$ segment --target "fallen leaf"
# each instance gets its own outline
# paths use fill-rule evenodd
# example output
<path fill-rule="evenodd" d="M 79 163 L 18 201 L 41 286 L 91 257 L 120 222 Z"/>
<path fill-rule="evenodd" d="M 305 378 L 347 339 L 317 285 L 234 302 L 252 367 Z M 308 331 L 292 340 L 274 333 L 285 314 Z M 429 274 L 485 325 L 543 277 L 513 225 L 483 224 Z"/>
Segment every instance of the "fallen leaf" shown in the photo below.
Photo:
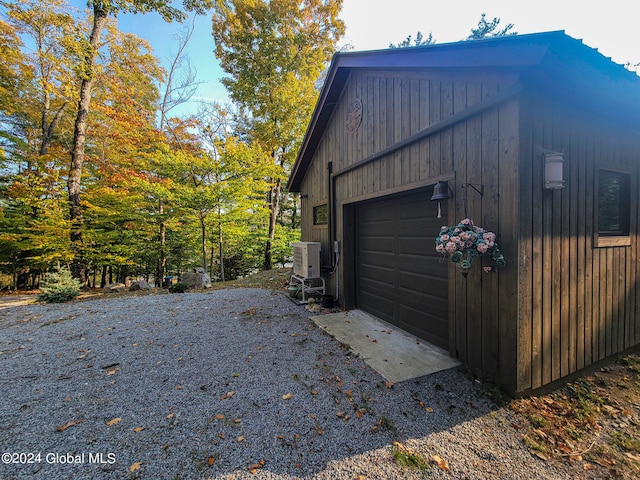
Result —
<path fill-rule="evenodd" d="M 432 458 L 433 461 L 437 464 L 440 469 L 447 471 L 451 470 L 450 469 L 447 461 L 436 455 L 435 454 Z"/>
<path fill-rule="evenodd" d="M 386 386 L 388 389 L 392 389 L 394 385 L 394 383 L 390 381 L 388 381 L 386 382 Z"/>
<path fill-rule="evenodd" d="M 234 394 L 233 390 L 232 392 L 231 390 L 230 392 L 228 392 L 221 397 L 221 400 L 228 399 L 226 398 L 231 398 Z"/>
<path fill-rule="evenodd" d="M 146 428 L 142 426 L 139 427 L 136 427 L 132 430 L 136 433 L 138 433 L 144 430 Z"/>
<path fill-rule="evenodd" d="M 112 368 L 107 371 L 107 376 L 110 376 L 115 374 L 119 369 L 118 367 L 114 367 L 116 368 Z"/>
<path fill-rule="evenodd" d="M 318 427 L 317 425 L 316 430 L 318 434 L 318 435 L 322 435 L 323 434 L 323 430 L 319 425 Z"/>
<path fill-rule="evenodd" d="M 288 393 L 282 396 L 283 401 L 284 400 L 289 400 L 294 396 L 290 393 Z"/>
<path fill-rule="evenodd" d="M 223 433 L 219 433 L 218 436 L 220 438 L 224 440 L 225 438 L 224 434 Z"/>
<path fill-rule="evenodd" d="M 336 414 L 337 417 L 342 418 L 346 415 L 346 412 L 342 411 L 338 412 Z"/>
<path fill-rule="evenodd" d="M 71 421 L 62 426 L 57 428 L 56 431 L 60 432 L 64 431 L 69 428 L 73 426 L 75 426 L 83 422 L 85 420 L 81 419 L 77 419 L 79 420 Z"/>
<path fill-rule="evenodd" d="M 240 443 L 244 441 L 245 437 L 244 436 L 240 436 L 238 437 L 237 438 L 237 442 Z"/>
<path fill-rule="evenodd" d="M 209 456 L 207 460 L 207 464 L 212 467 L 215 462 L 215 457 L 211 456 Z"/>
<path fill-rule="evenodd" d="M 117 424 L 121 422 L 122 418 L 118 417 L 116 418 L 114 418 L 106 422 L 107 427 L 108 426 L 112 426 Z"/>
<path fill-rule="evenodd" d="M 431 413 L 432 411 L 433 413 L 433 408 L 429 407 L 425 407 L 425 409 L 426 411 Z"/>
<path fill-rule="evenodd" d="M 176 415 L 173 413 L 169 414 L 165 417 L 168 419 L 171 419 Z"/>
<path fill-rule="evenodd" d="M 176 388 L 176 390 L 182 390 L 182 386 L 181 385 L 177 385 Z"/>
<path fill-rule="evenodd" d="M 129 467 L 129 471 L 132 473 L 140 469 L 141 467 L 141 462 L 135 462 Z"/>
<path fill-rule="evenodd" d="M 216 420 L 222 420 L 226 417 L 222 414 L 217 414 L 215 417 Z"/>
<path fill-rule="evenodd" d="M 261 460 L 250 467 L 248 467 L 248 471 L 253 474 L 256 474 L 258 469 L 261 469 L 264 465 L 267 462 L 263 459 Z"/>
<path fill-rule="evenodd" d="M 311 394 L 314 395 L 318 395 L 319 392 L 318 391 L 314 389 L 315 390 L 311 390 Z"/>

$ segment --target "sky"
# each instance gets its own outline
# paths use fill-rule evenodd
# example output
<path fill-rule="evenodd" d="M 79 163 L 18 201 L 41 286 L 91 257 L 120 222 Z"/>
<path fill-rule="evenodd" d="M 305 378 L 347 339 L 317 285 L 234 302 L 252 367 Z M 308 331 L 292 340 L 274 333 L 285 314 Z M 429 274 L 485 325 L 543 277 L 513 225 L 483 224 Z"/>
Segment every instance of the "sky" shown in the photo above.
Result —
<path fill-rule="evenodd" d="M 636 2 L 628 0 L 538 0 L 532 1 L 500 0 L 344 0 L 341 18 L 346 22 L 346 33 L 339 45 L 351 44 L 354 50 L 386 49 L 391 43 L 399 43 L 409 35 L 414 38 L 419 30 L 425 37 L 431 32 L 437 43 L 455 42 L 466 38 L 484 12 L 489 20 L 496 17 L 501 19 L 500 25 L 514 24 L 513 31 L 522 34 L 560 30 L 594 48 L 617 63 L 640 63 L 640 32 L 637 27 Z M 178 48 L 175 37 L 190 21 L 195 21 L 194 35 L 188 48 L 188 54 L 201 82 L 193 102 L 181 108 L 180 115 L 196 112 L 198 100 L 228 102 L 228 95 L 219 80 L 224 75 L 213 53 L 215 47 L 211 32 L 210 17 L 191 17 L 185 24 L 165 23 L 157 14 L 129 15 L 119 16 L 119 27 L 121 31 L 134 33 L 150 42 L 155 54 L 166 66 Z M 84 7 L 86 0 L 72 0 L 72 6 Z"/>

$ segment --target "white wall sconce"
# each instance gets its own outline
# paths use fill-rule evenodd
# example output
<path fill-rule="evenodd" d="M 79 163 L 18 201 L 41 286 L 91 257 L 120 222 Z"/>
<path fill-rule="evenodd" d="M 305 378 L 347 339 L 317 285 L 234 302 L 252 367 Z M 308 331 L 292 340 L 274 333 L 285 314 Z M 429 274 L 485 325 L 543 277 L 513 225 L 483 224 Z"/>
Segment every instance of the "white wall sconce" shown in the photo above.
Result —
<path fill-rule="evenodd" d="M 560 189 L 564 188 L 563 169 L 564 157 L 564 153 L 549 153 L 544 156 L 545 165 L 544 166 L 544 188 L 549 189 Z"/>

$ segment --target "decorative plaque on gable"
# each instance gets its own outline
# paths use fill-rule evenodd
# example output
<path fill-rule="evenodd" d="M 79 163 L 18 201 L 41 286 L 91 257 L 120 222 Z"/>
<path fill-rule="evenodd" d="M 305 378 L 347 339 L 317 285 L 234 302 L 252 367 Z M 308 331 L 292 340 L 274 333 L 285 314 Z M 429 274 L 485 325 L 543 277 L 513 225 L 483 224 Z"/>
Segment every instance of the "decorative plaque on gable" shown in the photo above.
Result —
<path fill-rule="evenodd" d="M 347 111 L 346 120 L 346 130 L 348 134 L 354 134 L 358 129 L 361 123 L 362 117 L 362 111 L 363 109 L 362 102 L 359 98 L 355 98 L 350 104 Z"/>

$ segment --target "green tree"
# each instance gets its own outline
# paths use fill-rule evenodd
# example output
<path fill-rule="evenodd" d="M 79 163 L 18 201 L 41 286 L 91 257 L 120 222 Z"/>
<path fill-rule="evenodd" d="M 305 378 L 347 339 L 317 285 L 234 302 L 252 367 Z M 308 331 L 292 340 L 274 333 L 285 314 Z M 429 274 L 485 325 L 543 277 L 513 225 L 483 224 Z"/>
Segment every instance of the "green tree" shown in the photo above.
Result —
<path fill-rule="evenodd" d="M 407 47 L 418 46 L 431 45 L 436 43 L 436 41 L 433 37 L 432 33 L 429 33 L 428 37 L 424 38 L 422 32 L 418 31 L 414 40 L 411 35 L 407 36 L 403 41 L 397 44 L 389 43 L 389 48 L 403 48 Z"/>
<path fill-rule="evenodd" d="M 186 13 L 172 6 L 171 0 L 88 0 L 87 4 L 92 11 L 93 19 L 89 34 L 82 47 L 82 62 L 80 68 L 80 90 L 71 151 L 71 162 L 68 181 L 69 215 L 71 223 L 70 238 L 75 255 L 71 270 L 74 276 L 82 281 L 85 280 L 85 263 L 83 258 L 82 217 L 82 209 L 80 200 L 82 171 L 85 157 L 86 134 L 89 111 L 96 74 L 96 63 L 100 46 L 102 33 L 108 17 L 116 17 L 120 13 L 142 13 L 157 12 L 167 21 L 183 21 Z M 203 13 L 207 7 L 211 6 L 212 0 L 184 0 L 183 5 L 188 10 L 194 10 L 199 13 Z"/>
<path fill-rule="evenodd" d="M 504 28 L 499 28 L 501 19 L 496 17 L 491 20 L 487 21 L 485 12 L 484 14 L 483 12 L 476 28 L 472 28 L 470 34 L 467 38 L 467 40 L 474 40 L 486 38 L 500 37 L 510 35 L 516 35 L 518 32 L 511 32 L 514 26 L 513 24 L 507 24 Z"/>
<path fill-rule="evenodd" d="M 243 0 L 217 0 L 214 7 L 213 34 L 216 44 L 216 56 L 220 59 L 222 68 L 230 75 L 222 80 L 233 101 L 249 115 L 252 125 L 252 134 L 262 150 L 268 153 L 277 170 L 269 180 L 267 199 L 269 214 L 263 266 L 266 270 L 272 268 L 276 224 L 283 195 L 283 181 L 287 178 L 319 92 L 314 87 L 324 67 L 335 51 L 337 42 L 344 32 L 344 24 L 338 16 L 342 6 L 342 0 L 256 0 L 248 2 Z"/>

